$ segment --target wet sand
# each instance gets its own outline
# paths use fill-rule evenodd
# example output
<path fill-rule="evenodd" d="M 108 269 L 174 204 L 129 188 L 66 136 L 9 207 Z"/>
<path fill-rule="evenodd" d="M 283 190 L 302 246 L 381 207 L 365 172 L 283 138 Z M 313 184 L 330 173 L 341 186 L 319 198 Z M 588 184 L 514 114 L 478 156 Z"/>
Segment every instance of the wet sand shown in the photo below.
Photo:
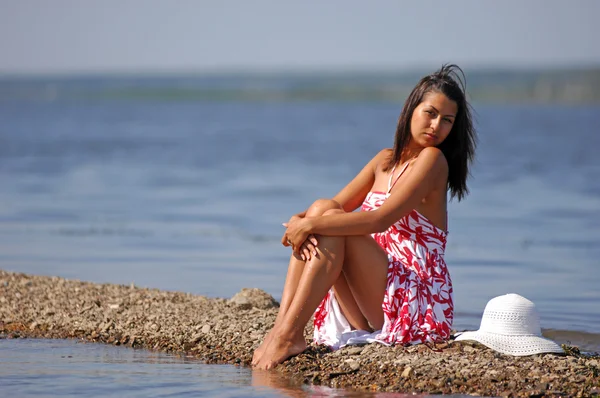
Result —
<path fill-rule="evenodd" d="M 0 271 L 0 334 L 6 338 L 75 338 L 89 341 L 191 355 L 207 363 L 223 363 L 249 366 L 253 352 L 273 324 L 277 313 L 277 304 L 271 296 L 258 289 L 244 289 L 231 299 L 210 298 L 179 292 L 172 292 L 121 285 L 91 283 L 54 277 L 37 276 Z M 271 372 L 304 383 L 352 390 L 440 394 L 470 394 L 490 396 L 538 397 L 545 396 L 570 396 L 577 397 L 600 396 L 600 358 L 580 355 L 576 347 L 568 347 L 564 355 L 547 354 L 524 357 L 513 357 L 499 354 L 477 343 L 451 342 L 431 348 L 424 345 L 387 347 L 377 344 L 349 347 L 333 352 L 324 347 L 311 346 L 307 351 L 283 363 Z M 312 335 L 312 326 L 306 328 L 307 341 Z"/>

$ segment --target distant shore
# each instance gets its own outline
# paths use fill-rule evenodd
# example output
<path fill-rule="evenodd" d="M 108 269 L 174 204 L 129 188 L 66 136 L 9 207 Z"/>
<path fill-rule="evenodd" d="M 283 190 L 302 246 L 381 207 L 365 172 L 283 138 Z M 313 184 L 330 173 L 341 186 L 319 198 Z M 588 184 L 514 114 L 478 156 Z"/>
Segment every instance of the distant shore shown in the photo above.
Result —
<path fill-rule="evenodd" d="M 156 73 L 57 75 L 0 75 L 0 100 L 64 101 L 118 101 L 123 100 L 181 102 L 205 101 L 212 102 L 317 102 L 321 101 L 350 102 L 378 102 L 403 103 L 412 89 L 422 76 L 433 71 L 423 69 L 411 71 L 378 70 L 352 71 L 339 70 L 304 72 L 256 72 L 248 71 L 212 73 L 164 74 Z M 600 102 L 600 66 L 550 69 L 474 69 L 465 71 L 468 95 L 471 102 L 478 104 L 519 104 L 597 106 Z"/>
<path fill-rule="evenodd" d="M 277 304 L 271 296 L 257 289 L 244 289 L 231 299 L 215 299 L 184 293 L 163 291 L 122 285 L 98 284 L 60 278 L 20 274 L 0 270 L 0 335 L 5 338 L 75 338 L 90 341 L 192 355 L 207 363 L 223 363 L 249 366 L 254 351 L 274 322 L 277 312 Z M 600 396 L 600 358 L 581 356 L 575 347 L 568 347 L 564 355 L 549 354 L 526 357 L 513 357 L 502 355 L 477 344 L 451 342 L 435 347 L 421 345 L 406 347 L 387 347 L 377 344 L 349 347 L 333 352 L 323 347 L 311 347 L 304 353 L 281 364 L 274 371 L 308 384 L 367 391 L 442 394 L 468 394 L 523 397 L 542 396 Z M 305 332 L 308 339 L 313 333 L 310 325 Z"/>

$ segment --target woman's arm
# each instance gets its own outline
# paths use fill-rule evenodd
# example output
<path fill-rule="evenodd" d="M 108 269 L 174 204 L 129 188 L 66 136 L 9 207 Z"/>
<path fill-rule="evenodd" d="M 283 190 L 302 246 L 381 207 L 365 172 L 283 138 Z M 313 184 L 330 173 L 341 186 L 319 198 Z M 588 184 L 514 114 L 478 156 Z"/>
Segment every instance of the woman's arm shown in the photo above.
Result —
<path fill-rule="evenodd" d="M 334 196 L 333 200 L 339 203 L 346 212 L 352 212 L 361 205 L 374 184 L 377 167 L 391 155 L 391 149 L 384 149 L 377 154 L 357 175 L 354 179 L 343 188 L 339 193 Z"/>
<path fill-rule="evenodd" d="M 289 239 L 295 244 L 301 244 L 308 234 L 318 234 L 332 236 L 365 235 L 386 230 L 394 223 L 414 209 L 433 189 L 439 186 L 446 186 L 448 171 L 448 163 L 439 148 L 431 147 L 421 151 L 410 171 L 403 180 L 401 188 L 394 191 L 381 207 L 373 211 L 330 215 L 312 218 L 305 218 L 299 222 L 290 224 L 286 233 Z"/>
<path fill-rule="evenodd" d="M 377 168 L 390 154 L 391 150 L 387 149 L 381 151 L 358 173 L 356 177 L 341 190 L 332 200 L 337 203 L 347 212 L 352 211 L 360 205 L 373 185 Z M 318 240 L 312 234 L 308 234 L 300 246 L 293 246 L 295 253 L 301 255 L 302 259 L 310 259 L 311 255 L 315 250 L 315 248 L 318 244 Z M 305 218 L 308 210 L 292 216 L 288 222 L 283 224 L 287 227 Z M 291 245 L 286 229 L 282 237 L 282 243 L 285 247 Z"/>
<path fill-rule="evenodd" d="M 345 212 L 349 212 L 353 211 L 361 205 L 372 186 L 375 180 L 375 175 L 376 169 L 381 162 L 386 159 L 391 153 L 391 149 L 385 149 L 380 152 L 364 166 L 362 170 L 339 192 L 335 195 L 332 199 L 341 205 Z M 301 218 L 306 217 L 307 209 L 302 212 L 294 215 L 290 220 L 290 222 L 294 217 Z"/>

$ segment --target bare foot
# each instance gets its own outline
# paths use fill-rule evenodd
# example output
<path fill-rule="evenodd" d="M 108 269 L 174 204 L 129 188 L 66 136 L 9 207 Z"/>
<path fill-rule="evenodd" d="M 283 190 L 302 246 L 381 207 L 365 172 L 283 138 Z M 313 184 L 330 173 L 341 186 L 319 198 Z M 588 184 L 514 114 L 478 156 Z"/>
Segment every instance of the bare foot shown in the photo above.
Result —
<path fill-rule="evenodd" d="M 308 347 L 302 335 L 298 338 L 294 339 L 287 339 L 282 336 L 273 334 L 273 336 L 258 362 L 255 366 L 259 369 L 263 369 L 268 370 L 273 368 L 287 359 L 295 355 L 302 353 Z"/>
<path fill-rule="evenodd" d="M 274 328 L 272 328 L 267 334 L 260 346 L 254 351 L 251 365 L 255 367 L 258 363 L 270 341 L 272 337 Z"/>

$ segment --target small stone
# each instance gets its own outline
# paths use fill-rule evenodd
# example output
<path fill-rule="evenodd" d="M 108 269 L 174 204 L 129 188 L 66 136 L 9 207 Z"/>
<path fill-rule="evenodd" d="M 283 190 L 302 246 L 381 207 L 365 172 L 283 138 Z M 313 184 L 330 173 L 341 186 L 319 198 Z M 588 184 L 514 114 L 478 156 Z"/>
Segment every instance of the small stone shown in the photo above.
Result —
<path fill-rule="evenodd" d="M 364 348 L 362 347 L 351 347 L 351 348 L 347 350 L 347 354 L 350 355 L 360 355 L 362 352 Z"/>
<path fill-rule="evenodd" d="M 402 378 L 410 378 L 414 373 L 414 371 L 412 367 L 408 366 L 403 371 L 401 375 Z"/>
<path fill-rule="evenodd" d="M 351 359 L 349 359 L 345 361 L 347 366 L 352 370 L 355 371 L 359 369 L 360 368 L 360 364 L 356 361 Z"/>
<path fill-rule="evenodd" d="M 202 330 L 201 328 L 202 333 L 206 334 L 210 332 L 211 328 L 211 326 L 207 324 L 205 324 L 202 328 Z"/>
<path fill-rule="evenodd" d="M 194 343 L 198 342 L 202 337 L 203 335 L 203 333 L 196 333 L 191 337 L 191 341 Z"/>
<path fill-rule="evenodd" d="M 541 382 L 543 383 L 538 383 L 535 387 L 536 390 L 544 391 L 548 389 L 549 386 L 548 383 L 545 383 Z"/>
<path fill-rule="evenodd" d="M 254 288 L 243 288 L 240 292 L 236 293 L 230 300 L 231 303 L 235 304 L 244 308 L 245 309 L 249 309 L 255 307 L 261 309 L 266 309 L 275 308 L 279 306 L 276 300 L 270 295 L 264 291 L 260 289 Z"/>
<path fill-rule="evenodd" d="M 231 300 L 231 302 L 238 306 L 238 308 L 247 310 L 252 308 L 252 304 L 250 302 L 247 297 L 239 296 L 234 296 Z"/>

